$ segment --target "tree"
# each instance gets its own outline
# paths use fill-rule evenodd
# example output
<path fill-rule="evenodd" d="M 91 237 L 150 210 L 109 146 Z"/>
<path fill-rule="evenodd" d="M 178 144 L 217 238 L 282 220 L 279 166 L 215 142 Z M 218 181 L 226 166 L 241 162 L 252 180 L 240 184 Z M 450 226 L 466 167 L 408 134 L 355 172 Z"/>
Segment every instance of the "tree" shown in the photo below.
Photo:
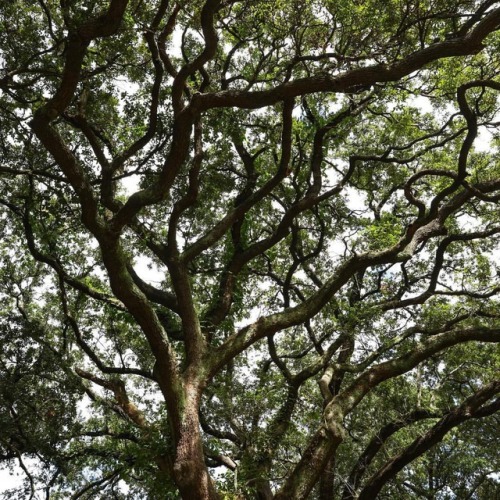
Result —
<path fill-rule="evenodd" d="M 0 456 L 5 464 L 17 464 L 25 471 L 26 489 L 5 495 L 56 498 L 342 498 L 491 498 L 498 493 L 498 459 L 491 447 L 497 430 L 500 323 L 498 263 L 500 179 L 497 124 L 500 59 L 500 6 L 493 0 L 391 0 L 383 1 L 277 0 L 131 1 L 11 0 L 2 4 L 0 38 L 1 183 L 0 188 L 1 257 Z"/>

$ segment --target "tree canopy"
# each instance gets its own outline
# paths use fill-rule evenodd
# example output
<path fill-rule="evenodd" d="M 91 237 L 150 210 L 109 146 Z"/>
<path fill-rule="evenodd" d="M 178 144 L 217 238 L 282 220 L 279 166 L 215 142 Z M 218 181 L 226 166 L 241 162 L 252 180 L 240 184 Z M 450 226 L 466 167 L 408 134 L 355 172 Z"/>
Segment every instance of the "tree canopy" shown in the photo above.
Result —
<path fill-rule="evenodd" d="M 23 470 L 24 486 L 3 493 L 4 498 L 366 499 L 381 498 L 496 498 L 499 492 L 499 458 L 493 445 L 498 435 L 500 336 L 499 292 L 500 176 L 499 144 L 500 2 L 492 0 L 151 0 L 8 0 L 0 8 L 0 399 L 0 461 Z"/>

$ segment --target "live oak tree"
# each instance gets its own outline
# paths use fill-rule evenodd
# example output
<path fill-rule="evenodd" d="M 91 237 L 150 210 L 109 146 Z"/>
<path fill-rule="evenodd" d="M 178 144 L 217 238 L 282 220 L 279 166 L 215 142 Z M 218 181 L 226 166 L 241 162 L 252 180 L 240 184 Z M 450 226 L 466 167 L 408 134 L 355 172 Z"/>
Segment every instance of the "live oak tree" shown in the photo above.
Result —
<path fill-rule="evenodd" d="M 500 2 L 489 0 L 203 0 L 182 1 L 4 0 L 0 10 L 0 224 L 2 229 L 0 274 L 0 459 L 9 467 L 22 468 L 26 480 L 20 489 L 3 493 L 6 498 L 345 498 L 494 498 L 498 493 L 498 457 L 493 446 L 498 433 L 500 336 L 499 292 L 500 174 L 498 121 L 500 81 Z"/>

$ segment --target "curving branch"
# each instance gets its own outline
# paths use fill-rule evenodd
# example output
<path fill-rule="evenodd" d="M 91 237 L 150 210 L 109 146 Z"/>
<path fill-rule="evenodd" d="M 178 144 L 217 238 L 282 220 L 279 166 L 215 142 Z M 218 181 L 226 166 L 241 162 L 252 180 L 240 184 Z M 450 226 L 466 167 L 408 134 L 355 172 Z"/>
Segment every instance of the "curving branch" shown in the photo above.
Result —
<path fill-rule="evenodd" d="M 346 434 L 342 424 L 344 416 L 351 412 L 369 391 L 386 380 L 396 377 L 411 370 L 421 362 L 439 352 L 459 343 L 474 341 L 489 342 L 500 342 L 500 329 L 479 327 L 461 330 L 454 330 L 432 336 L 422 342 L 406 355 L 394 359 L 375 366 L 359 376 L 346 388 L 329 402 L 325 409 L 323 425 L 315 432 L 310 441 L 300 460 L 275 498 L 279 500 L 307 495 L 316 483 L 323 469 L 330 458 L 344 439 Z"/>
<path fill-rule="evenodd" d="M 363 478 L 365 472 L 372 462 L 374 458 L 384 445 L 394 434 L 414 423 L 422 420 L 436 418 L 438 414 L 425 410 L 419 409 L 403 415 L 397 420 L 392 421 L 382 427 L 371 440 L 353 467 L 348 478 L 342 494 L 342 500 L 352 500 L 357 497 L 357 490 Z"/>
<path fill-rule="evenodd" d="M 363 500 L 368 500 L 376 497 L 386 483 L 395 477 L 406 465 L 420 456 L 442 440 L 449 431 L 466 421 L 473 418 L 483 418 L 491 415 L 500 409 L 500 397 L 490 404 L 484 405 L 487 401 L 500 392 L 500 381 L 494 381 L 475 392 L 472 396 L 468 397 L 460 406 L 456 407 L 439 420 L 431 429 L 415 440 L 409 446 L 396 456 L 392 458 L 380 469 L 368 479 L 356 498 Z"/>

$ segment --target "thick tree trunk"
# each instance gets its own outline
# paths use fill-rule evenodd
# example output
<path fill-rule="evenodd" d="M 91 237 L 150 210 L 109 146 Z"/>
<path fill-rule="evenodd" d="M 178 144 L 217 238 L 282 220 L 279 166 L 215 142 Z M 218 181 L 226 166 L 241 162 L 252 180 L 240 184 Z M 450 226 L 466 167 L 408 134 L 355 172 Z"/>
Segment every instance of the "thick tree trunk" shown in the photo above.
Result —
<path fill-rule="evenodd" d="M 332 500 L 334 497 L 334 485 L 335 463 L 335 456 L 331 456 L 321 476 L 319 484 L 319 500 Z"/>
<path fill-rule="evenodd" d="M 185 389 L 185 403 L 178 418 L 173 424 L 174 428 L 174 436 L 176 444 L 175 455 L 173 462 L 173 472 L 174 480 L 179 489 L 181 496 L 184 500 L 218 500 L 219 498 L 206 466 L 200 430 L 199 415 L 199 409 L 200 391 L 188 385 Z"/>

